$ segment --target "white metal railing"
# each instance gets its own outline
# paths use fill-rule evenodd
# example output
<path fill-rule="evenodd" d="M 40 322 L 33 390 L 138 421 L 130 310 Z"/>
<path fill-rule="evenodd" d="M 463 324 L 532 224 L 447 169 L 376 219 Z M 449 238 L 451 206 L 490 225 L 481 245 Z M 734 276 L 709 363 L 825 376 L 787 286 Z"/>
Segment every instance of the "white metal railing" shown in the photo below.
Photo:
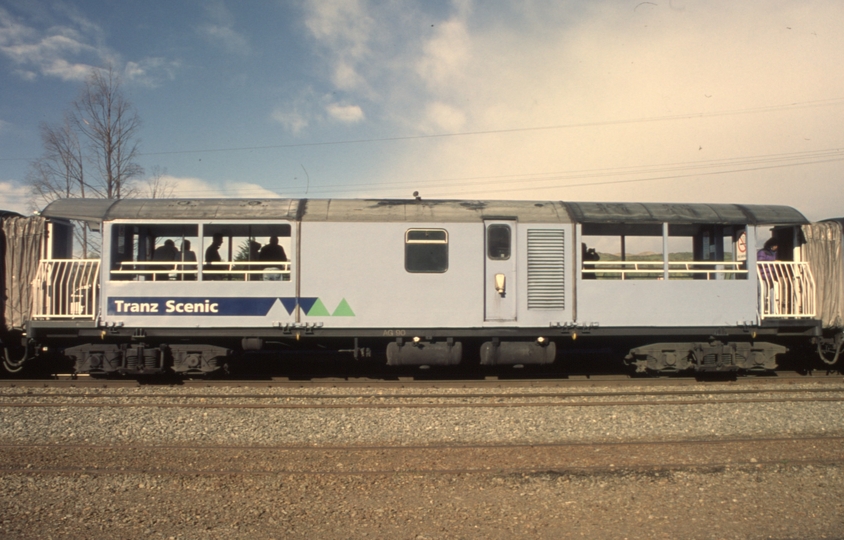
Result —
<path fill-rule="evenodd" d="M 767 261 L 757 263 L 757 275 L 759 286 L 759 313 L 761 318 L 810 318 L 816 316 L 815 295 L 815 282 L 809 265 L 805 262 L 795 262 Z"/>
<path fill-rule="evenodd" d="M 625 279 L 629 278 L 663 279 L 665 275 L 664 261 L 591 261 L 583 263 L 583 274 L 599 274 L 602 279 Z M 675 279 L 690 278 L 694 275 L 704 276 L 708 279 L 718 279 L 714 276 L 723 276 L 719 279 L 733 279 L 738 275 L 746 275 L 747 271 L 744 267 L 744 262 L 736 261 L 668 261 L 668 279 Z"/>
<path fill-rule="evenodd" d="M 33 319 L 94 319 L 97 315 L 100 260 L 64 259 L 45 259 L 40 261 L 33 285 Z"/>
<path fill-rule="evenodd" d="M 290 281 L 291 267 L 291 262 L 243 261 L 219 262 L 203 265 L 202 272 L 204 279 L 217 280 L 262 281 Z M 196 280 L 199 272 L 198 262 L 192 261 L 188 262 L 176 261 L 125 261 L 120 263 L 119 268 L 111 270 L 112 280 L 117 276 L 128 276 L 124 279 L 142 281 Z"/>

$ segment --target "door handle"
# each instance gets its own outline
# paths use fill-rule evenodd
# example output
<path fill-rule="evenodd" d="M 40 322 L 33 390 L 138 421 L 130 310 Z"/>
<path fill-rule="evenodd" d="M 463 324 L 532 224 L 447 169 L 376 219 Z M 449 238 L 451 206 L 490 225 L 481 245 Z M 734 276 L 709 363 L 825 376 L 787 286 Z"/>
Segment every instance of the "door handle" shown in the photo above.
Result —
<path fill-rule="evenodd" d="M 495 274 L 495 290 L 502 296 L 506 295 L 505 294 L 506 285 L 505 274 L 501 273 Z"/>

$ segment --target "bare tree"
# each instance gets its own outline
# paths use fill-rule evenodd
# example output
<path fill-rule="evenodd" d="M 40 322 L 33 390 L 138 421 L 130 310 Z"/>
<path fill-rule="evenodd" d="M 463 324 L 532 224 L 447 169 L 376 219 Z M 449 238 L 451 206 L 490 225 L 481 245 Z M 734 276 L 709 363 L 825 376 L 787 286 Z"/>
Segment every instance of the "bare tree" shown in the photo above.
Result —
<path fill-rule="evenodd" d="M 172 198 L 175 192 L 177 186 L 173 179 L 165 174 L 167 170 L 158 166 L 154 166 L 149 177 L 144 181 L 143 185 L 139 191 L 140 196 L 153 199 L 158 198 Z"/>
<path fill-rule="evenodd" d="M 77 134 L 72 125 L 72 120 L 66 116 L 62 124 L 55 126 L 43 123 L 40 128 L 42 143 L 44 147 L 44 154 L 32 163 L 28 177 L 28 182 L 31 187 L 34 202 L 42 201 L 46 202 L 65 197 L 85 197 L 85 178 L 84 155 Z"/>
<path fill-rule="evenodd" d="M 141 124 L 139 116 L 132 105 L 123 95 L 120 79 L 111 65 L 105 69 L 93 69 L 87 79 L 82 94 L 73 104 L 72 115 L 73 123 L 85 140 L 91 152 L 91 158 L 99 174 L 96 182 L 89 185 L 98 198 L 117 199 L 124 198 L 132 195 L 132 181 L 143 174 L 143 168 L 135 162 L 138 152 L 138 144 L 137 133 Z"/>
<path fill-rule="evenodd" d="M 71 117 L 66 115 L 62 123 L 58 125 L 42 124 L 40 128 L 44 154 L 32 163 L 27 178 L 31 194 L 30 205 L 33 210 L 39 210 L 41 204 L 64 198 L 86 196 L 85 170 L 85 156 Z M 74 228 L 77 243 L 81 246 L 83 258 L 87 258 L 89 245 L 88 233 L 89 229 L 86 223 Z"/>
<path fill-rule="evenodd" d="M 120 78 L 110 66 L 104 69 L 93 68 L 78 99 L 72 103 L 61 124 L 41 126 L 41 137 L 44 148 L 43 155 L 31 163 L 27 179 L 31 192 L 30 206 L 35 210 L 59 198 L 78 197 L 117 199 L 133 196 L 135 192 L 134 181 L 143 174 L 143 169 L 136 161 L 139 143 L 137 136 L 140 125 L 140 118 L 132 105 L 123 94 Z M 87 224 L 74 228 L 77 233 L 77 242 L 81 247 L 83 257 L 87 257 L 90 250 L 99 251 L 99 239 L 89 238 Z"/>

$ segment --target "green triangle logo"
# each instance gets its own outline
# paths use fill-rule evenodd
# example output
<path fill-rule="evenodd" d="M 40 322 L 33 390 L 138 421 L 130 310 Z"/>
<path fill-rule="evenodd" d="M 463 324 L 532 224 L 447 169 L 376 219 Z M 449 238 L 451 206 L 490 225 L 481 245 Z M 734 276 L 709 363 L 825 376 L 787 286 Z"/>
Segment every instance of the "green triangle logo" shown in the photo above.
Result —
<path fill-rule="evenodd" d="M 324 305 L 319 298 L 315 302 L 311 308 L 307 313 L 308 316 L 330 316 L 330 314 Z"/>
<path fill-rule="evenodd" d="M 352 310 L 347 302 L 345 298 L 343 298 L 331 316 L 356 316 Z"/>

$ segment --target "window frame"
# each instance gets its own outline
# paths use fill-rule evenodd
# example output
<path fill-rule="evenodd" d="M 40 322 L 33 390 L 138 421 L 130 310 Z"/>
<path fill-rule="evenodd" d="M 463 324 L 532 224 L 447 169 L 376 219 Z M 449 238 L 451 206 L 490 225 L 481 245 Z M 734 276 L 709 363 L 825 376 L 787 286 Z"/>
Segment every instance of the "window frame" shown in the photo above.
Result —
<path fill-rule="evenodd" d="M 511 225 L 504 223 L 491 223 L 486 228 L 486 243 L 487 259 L 494 261 L 505 261 L 510 259 L 512 254 L 513 237 L 513 231 Z M 497 230 L 502 229 L 506 229 L 507 233 L 506 254 L 504 253 L 500 256 L 494 256 L 492 252 L 493 248 L 499 248 L 500 245 L 493 246 L 491 231 L 494 229 Z M 497 242 L 503 238 L 503 236 L 495 239 Z"/>
<path fill-rule="evenodd" d="M 437 228 L 412 228 L 406 230 L 404 235 L 405 257 L 405 270 L 409 273 L 433 274 L 440 273 L 446 273 L 449 268 L 449 235 L 447 229 Z M 431 251 L 424 255 L 430 260 L 428 262 L 441 263 L 430 267 L 422 267 L 418 265 L 421 258 L 418 253 L 410 254 L 421 250 L 416 246 L 443 246 L 443 252 L 439 257 L 440 261 L 437 261 L 437 253 Z M 411 238 L 412 235 L 419 232 L 428 233 L 442 233 L 442 238 L 433 238 L 427 239 Z"/>
<path fill-rule="evenodd" d="M 245 281 L 253 282 L 272 281 L 290 282 L 292 278 L 296 240 L 294 236 L 295 224 L 287 220 L 247 221 L 223 220 L 172 221 L 156 220 L 121 220 L 108 221 L 103 228 L 108 227 L 109 243 L 108 251 L 109 269 L 108 280 L 114 282 L 183 282 L 222 281 L 234 283 Z M 244 257 L 240 257 L 244 242 L 258 240 L 266 246 L 272 236 L 279 236 L 286 260 L 260 261 L 250 252 Z M 155 251 L 166 239 L 172 239 L 180 252 L 184 241 L 189 240 L 196 260 L 177 260 L 170 266 L 154 260 Z M 221 249 L 220 272 L 209 273 L 205 255 L 215 233 L 223 234 L 224 243 Z M 156 270 L 160 266 L 167 270 Z"/>

